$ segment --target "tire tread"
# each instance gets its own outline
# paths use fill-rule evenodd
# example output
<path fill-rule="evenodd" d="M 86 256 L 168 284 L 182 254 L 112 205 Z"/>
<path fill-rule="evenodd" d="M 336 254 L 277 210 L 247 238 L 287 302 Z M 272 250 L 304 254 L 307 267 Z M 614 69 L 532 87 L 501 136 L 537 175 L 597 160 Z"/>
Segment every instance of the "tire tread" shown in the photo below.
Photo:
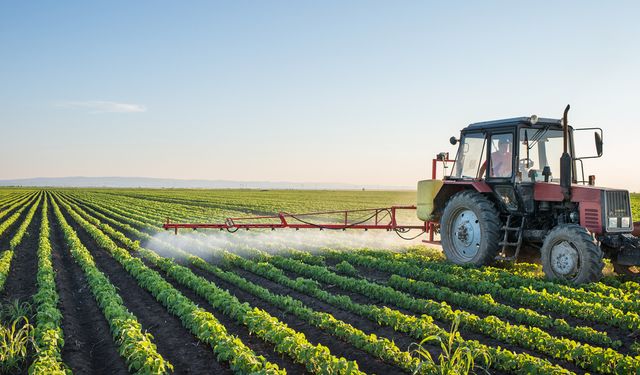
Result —
<path fill-rule="evenodd" d="M 489 199 L 480 193 L 472 190 L 465 190 L 452 196 L 446 203 L 441 222 L 441 234 L 442 232 L 442 224 L 447 218 L 447 209 L 452 204 L 454 205 L 461 201 L 469 206 L 474 206 L 478 219 L 482 222 L 486 223 L 486 231 L 482 233 L 483 237 L 483 241 L 486 241 L 486 250 L 473 262 L 469 262 L 469 264 L 480 265 L 486 265 L 491 264 L 494 260 L 499 248 L 500 229 L 502 224 L 497 208 Z M 448 240 L 444 241 L 444 236 L 441 236 L 443 249 Z M 450 259 L 450 261 L 456 262 Z"/>
<path fill-rule="evenodd" d="M 586 229 L 578 224 L 559 224 L 547 234 L 541 249 L 541 257 L 543 270 L 548 279 L 555 279 L 551 266 L 549 258 L 550 252 L 550 243 L 555 237 L 562 236 L 572 238 L 572 240 L 581 243 L 582 247 L 586 252 L 588 258 L 586 262 L 587 267 L 585 271 L 580 272 L 581 274 L 574 282 L 580 284 L 580 283 L 595 282 L 601 279 L 603 275 L 602 271 L 604 267 L 603 252 Z"/>

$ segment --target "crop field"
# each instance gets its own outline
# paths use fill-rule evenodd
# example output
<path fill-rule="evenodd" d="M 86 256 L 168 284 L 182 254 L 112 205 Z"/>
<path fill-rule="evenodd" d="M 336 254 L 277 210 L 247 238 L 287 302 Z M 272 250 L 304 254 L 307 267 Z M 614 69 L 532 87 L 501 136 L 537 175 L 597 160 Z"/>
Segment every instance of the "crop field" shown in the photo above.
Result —
<path fill-rule="evenodd" d="M 61 189 L 39 190 L 0 188 L 0 373 L 81 374 L 171 373 L 182 374 L 306 374 L 414 374 L 464 373 L 467 365 L 476 373 L 507 374 L 640 374 L 640 283 L 609 274 L 600 282 L 576 287 L 544 280 L 539 264 L 519 263 L 472 269 L 445 263 L 442 254 L 418 241 L 402 241 L 393 232 L 269 231 L 182 231 L 176 235 L 161 228 L 167 218 L 179 222 L 221 222 L 225 217 L 388 206 L 394 204 L 414 204 L 415 192 L 92 189 Z M 640 196 L 632 195 L 634 218 L 640 217 Z"/>

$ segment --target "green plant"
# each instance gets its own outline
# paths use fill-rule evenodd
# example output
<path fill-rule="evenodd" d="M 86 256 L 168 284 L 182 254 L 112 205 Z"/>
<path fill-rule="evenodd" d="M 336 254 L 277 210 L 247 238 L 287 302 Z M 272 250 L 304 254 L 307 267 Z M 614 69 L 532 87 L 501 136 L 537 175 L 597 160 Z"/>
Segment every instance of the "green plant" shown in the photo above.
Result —
<path fill-rule="evenodd" d="M 335 265 L 335 269 L 340 273 L 350 276 L 357 276 L 358 272 L 356 268 L 348 262 L 346 261 L 341 261 L 341 262 Z"/>
<path fill-rule="evenodd" d="M 443 301 L 475 310 L 482 311 L 490 315 L 511 320 L 517 323 L 546 329 L 553 328 L 559 332 L 562 336 L 590 343 L 597 346 L 619 348 L 622 342 L 612 340 L 605 332 L 601 332 L 587 326 L 572 326 L 562 319 L 556 319 L 529 309 L 518 309 L 495 301 L 494 297 L 523 304 L 535 300 L 543 306 L 553 306 L 560 298 L 549 294 L 521 288 L 504 288 L 490 281 L 475 283 L 469 278 L 431 270 L 427 266 L 419 267 L 408 262 L 361 255 L 349 252 L 340 253 L 335 252 L 325 253 L 326 257 L 347 260 L 353 264 L 372 268 L 392 274 L 389 279 L 387 285 L 400 290 L 413 293 L 436 300 Z M 586 307 L 576 300 L 570 300 L 564 299 L 576 309 Z M 529 293 L 530 297 L 523 296 L 524 293 Z M 406 277 L 412 277 L 419 280 L 410 279 Z M 595 310 L 597 306 L 590 306 Z M 602 309 L 608 308 L 602 305 Z"/>
<path fill-rule="evenodd" d="M 475 368 L 479 369 L 487 373 L 492 359 L 486 350 L 479 348 L 472 348 L 460 345 L 456 339 L 459 335 L 460 316 L 456 314 L 447 339 L 443 339 L 441 335 L 433 335 L 422 340 L 420 344 L 416 344 L 418 347 L 412 351 L 420 358 L 424 359 L 422 362 L 430 365 L 436 363 L 436 373 L 444 375 L 462 375 L 472 373 Z M 434 341 L 438 343 L 442 351 L 438 358 L 438 362 L 434 361 L 430 353 L 423 345 Z M 482 357 L 482 363 L 487 364 L 484 366 L 476 365 L 476 358 Z"/>
<path fill-rule="evenodd" d="M 34 193 L 24 200 L 19 202 L 5 210 L 0 212 L 0 220 L 14 208 L 19 207 L 9 218 L 0 221 L 0 234 L 2 234 L 18 220 L 24 210 L 31 205 L 31 207 L 28 212 L 19 228 L 10 241 L 10 249 L 0 253 L 0 291 L 2 291 L 9 272 L 14 252 L 13 251 L 21 242 L 40 202 L 42 194 L 40 193 Z M 32 204 L 35 199 L 36 203 Z"/>
<path fill-rule="evenodd" d="M 490 337 L 542 353 L 553 357 L 566 359 L 585 369 L 603 373 L 629 373 L 640 367 L 640 359 L 620 353 L 614 350 L 577 342 L 569 339 L 554 336 L 537 328 L 518 324 L 511 324 L 491 315 L 482 318 L 467 311 L 460 312 L 461 322 L 466 330 L 484 334 Z M 338 285 L 343 289 L 356 292 L 383 303 L 390 304 L 421 314 L 426 314 L 438 320 L 445 322 L 452 322 L 456 314 L 450 305 L 426 299 L 416 298 L 387 286 L 363 280 L 338 275 L 323 267 L 313 266 L 291 259 L 275 256 L 268 257 L 265 253 L 264 258 L 274 265 L 324 283 Z"/>
<path fill-rule="evenodd" d="M 32 315 L 32 307 L 30 303 L 26 301 L 22 301 L 22 303 L 19 299 L 15 299 L 8 302 L 2 303 L 0 309 L 0 320 L 4 323 L 10 324 L 10 323 L 20 319 L 22 317 L 28 317 Z"/>
<path fill-rule="evenodd" d="M 119 347 L 119 353 L 126 361 L 130 371 L 134 372 L 159 374 L 168 373 L 173 370 L 173 366 L 158 353 L 151 334 L 142 331 L 142 325 L 137 321 L 137 317 L 127 309 L 115 286 L 109 280 L 107 276 L 98 269 L 89 250 L 84 246 L 73 229 L 67 222 L 55 200 L 51 200 L 54 213 L 60 225 L 65 239 L 73 257 L 85 274 L 89 287 L 110 326 L 114 341 Z"/>
<path fill-rule="evenodd" d="M 374 305 L 364 305 L 353 302 L 349 296 L 330 293 L 322 289 L 317 281 L 299 277 L 295 280 L 287 277 L 282 270 L 267 262 L 255 262 L 227 252 L 224 261 L 266 278 L 323 301 L 341 309 L 347 310 L 382 325 L 390 327 L 396 331 L 406 333 L 420 341 L 431 335 L 440 335 L 447 338 L 449 333 L 433 323 L 433 318 L 427 315 L 419 317 L 404 314 L 399 311 L 386 307 L 382 308 Z M 550 363 L 549 361 L 523 353 L 514 353 L 505 349 L 487 346 L 472 340 L 465 340 L 459 335 L 456 339 L 458 344 L 486 350 L 494 360 L 493 367 L 497 370 L 518 374 L 570 374 L 572 373 Z M 423 362 L 422 367 L 428 367 L 428 362 Z"/>
<path fill-rule="evenodd" d="M 33 297 L 36 312 L 34 321 L 35 355 L 29 369 L 29 374 L 65 375 L 65 368 L 61 355 L 61 349 L 64 344 L 63 332 L 61 327 L 62 315 L 58 307 L 59 297 L 56 290 L 55 277 L 51 256 L 52 248 L 49 239 L 49 234 L 48 206 L 47 199 L 44 199 L 41 214 L 42 219 L 40 228 L 38 250 L 38 268 L 37 277 L 38 291 Z"/>
<path fill-rule="evenodd" d="M 160 274 L 146 266 L 140 258 L 135 258 L 125 250 L 119 247 L 97 227 L 84 219 L 61 199 L 60 204 L 66 209 L 70 216 L 94 238 L 100 247 L 108 251 L 137 281 L 140 286 L 148 291 L 173 314 L 178 316 L 186 328 L 202 341 L 210 345 L 216 354 L 219 361 L 228 361 L 232 369 L 239 373 L 284 374 L 287 370 L 282 370 L 276 365 L 269 362 L 262 356 L 257 355 L 238 338 L 229 334 L 224 326 L 210 313 L 199 307 L 164 280 Z M 90 255 L 64 217 L 56 202 L 57 197 L 52 202 L 55 214 L 68 240 L 73 241 L 76 252 L 79 248 L 88 260 Z M 102 230 L 114 231 L 111 227 L 100 223 L 97 219 L 92 218 L 92 222 L 99 225 Z M 128 244 L 139 246 L 137 242 L 132 241 Z M 123 236 L 118 239 L 126 242 Z"/>
<path fill-rule="evenodd" d="M 23 316 L 14 320 L 8 326 L 0 325 L 0 373 L 10 373 L 20 368 L 21 364 L 25 361 L 28 351 L 28 347 L 33 341 L 33 334 L 34 328 L 29 322 L 27 317 Z"/>

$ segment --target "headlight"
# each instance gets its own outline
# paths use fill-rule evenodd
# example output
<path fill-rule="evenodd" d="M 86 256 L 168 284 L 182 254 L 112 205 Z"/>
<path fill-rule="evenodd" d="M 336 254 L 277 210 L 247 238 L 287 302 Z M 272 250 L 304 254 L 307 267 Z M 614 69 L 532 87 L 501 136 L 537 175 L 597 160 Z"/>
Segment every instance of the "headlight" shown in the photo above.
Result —
<path fill-rule="evenodd" d="M 569 216 L 571 221 L 571 222 L 576 223 L 580 222 L 579 221 L 579 213 L 574 211 L 575 212 L 571 212 Z"/>
<path fill-rule="evenodd" d="M 609 227 L 612 228 L 616 228 L 618 223 L 618 218 L 616 217 L 610 217 L 609 220 Z"/>
<path fill-rule="evenodd" d="M 630 217 L 622 217 L 621 220 L 621 227 L 626 228 L 630 227 Z"/>

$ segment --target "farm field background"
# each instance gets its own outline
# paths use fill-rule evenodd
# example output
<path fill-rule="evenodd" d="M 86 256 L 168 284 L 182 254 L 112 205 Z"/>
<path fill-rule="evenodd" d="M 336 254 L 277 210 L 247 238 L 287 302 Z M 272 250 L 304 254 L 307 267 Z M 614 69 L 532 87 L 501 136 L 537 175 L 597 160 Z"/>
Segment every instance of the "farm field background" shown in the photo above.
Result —
<path fill-rule="evenodd" d="M 169 190 L 125 189 L 0 189 L 0 302 L 4 327 L 20 313 L 28 317 L 34 340 L 24 362 L 3 357 L 1 371 L 12 373 L 194 373 L 267 373 L 376 374 L 439 373 L 440 357 L 445 352 L 437 339 L 476 354 L 476 364 L 495 374 L 582 373 L 625 374 L 640 373 L 640 284 L 609 275 L 600 282 L 577 287 L 544 281 L 538 265 L 523 263 L 471 269 L 446 264 L 441 254 L 417 241 L 403 242 L 393 233 L 309 231 L 255 231 L 235 233 L 208 231 L 163 232 L 161 225 L 167 219 L 183 222 L 219 222 L 226 217 L 379 207 L 414 204 L 416 192 L 350 191 Z M 640 217 L 640 195 L 631 195 L 634 218 Z M 459 324 L 459 333 L 449 334 L 453 322 Z"/>

